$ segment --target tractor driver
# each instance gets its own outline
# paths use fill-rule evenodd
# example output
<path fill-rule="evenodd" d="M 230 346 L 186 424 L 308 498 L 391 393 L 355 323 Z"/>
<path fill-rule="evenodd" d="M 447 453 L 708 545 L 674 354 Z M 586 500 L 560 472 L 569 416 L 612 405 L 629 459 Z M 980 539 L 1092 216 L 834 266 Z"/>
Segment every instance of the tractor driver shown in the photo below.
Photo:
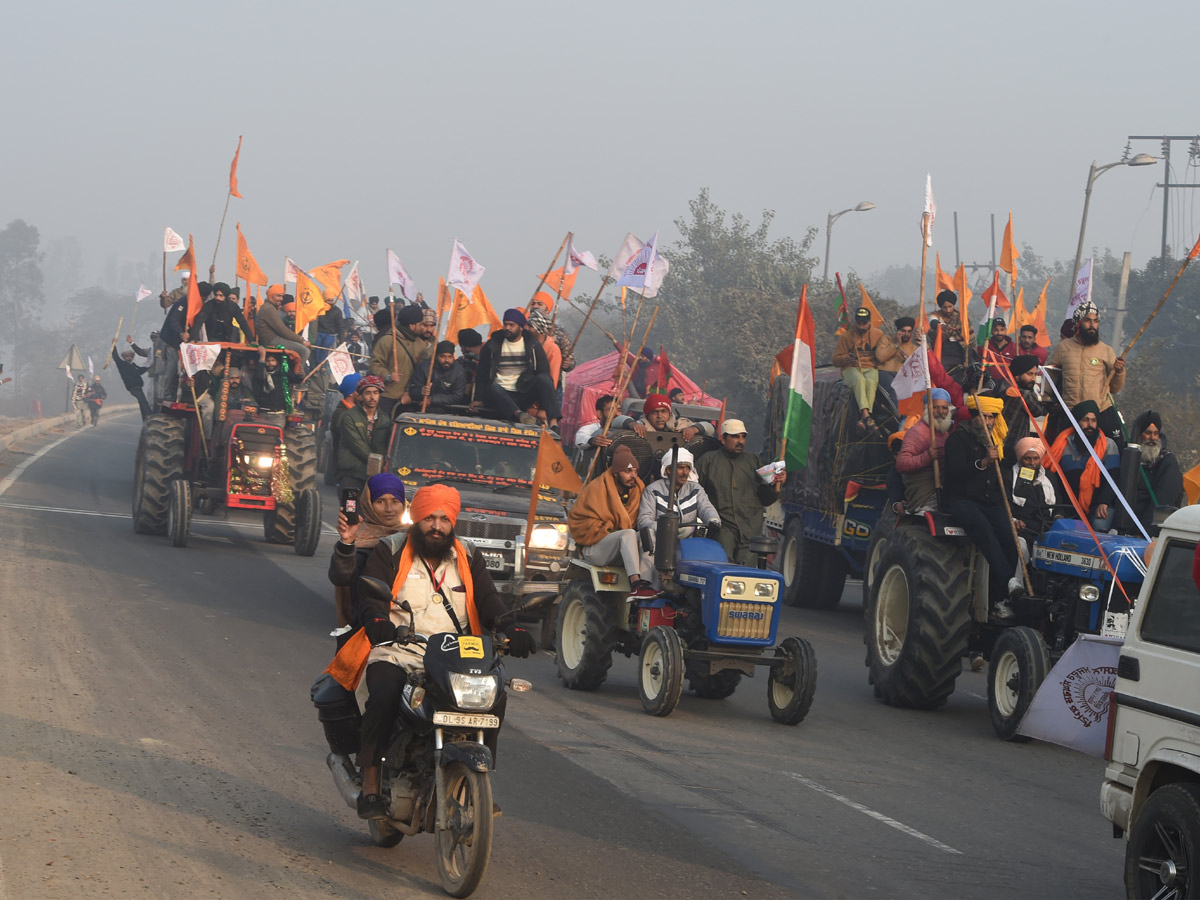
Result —
<path fill-rule="evenodd" d="M 653 550 L 658 519 L 672 509 L 678 512 L 680 519 L 680 537 L 690 537 L 699 523 L 705 525 L 715 534 L 721 525 L 720 515 L 701 486 L 693 467 L 694 455 L 684 447 L 665 453 L 662 462 L 662 478 L 654 481 L 643 492 L 636 523 L 638 531 L 645 537 L 648 533 L 649 540 L 643 540 L 643 546 L 647 548 L 643 570 L 651 573 L 652 578 L 658 578 L 653 563 Z M 674 506 L 671 502 L 672 481 L 675 489 Z M 672 461 L 676 466 L 672 477 Z"/>

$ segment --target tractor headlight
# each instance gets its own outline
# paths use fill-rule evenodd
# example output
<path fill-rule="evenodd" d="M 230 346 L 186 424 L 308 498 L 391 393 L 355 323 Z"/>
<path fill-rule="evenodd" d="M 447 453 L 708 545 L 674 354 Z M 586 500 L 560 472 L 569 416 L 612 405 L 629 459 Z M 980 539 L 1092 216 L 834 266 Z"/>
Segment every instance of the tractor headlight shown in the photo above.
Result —
<path fill-rule="evenodd" d="M 1088 584 L 1080 587 L 1079 592 L 1080 599 L 1086 602 L 1095 602 L 1100 599 L 1100 590 L 1097 586 Z"/>
<path fill-rule="evenodd" d="M 774 581 L 763 581 L 755 584 L 754 595 L 756 598 L 773 599 L 776 597 L 777 585 Z"/>
<path fill-rule="evenodd" d="M 272 468 L 274 463 L 274 456 L 259 456 L 256 461 L 256 465 L 260 468 L 267 469 Z"/>
<path fill-rule="evenodd" d="M 723 597 L 742 597 L 746 592 L 746 585 L 745 581 L 739 580 L 727 579 L 723 581 L 721 593 Z"/>
<path fill-rule="evenodd" d="M 458 673 L 450 673 L 450 682 L 456 705 L 462 710 L 490 710 L 494 704 L 499 690 L 499 678 L 493 675 L 477 675 Z"/>
<path fill-rule="evenodd" d="M 534 527 L 530 537 L 530 544 L 531 548 L 550 550 L 565 550 L 568 542 L 567 534 L 568 530 L 566 524 L 556 524 L 552 525 L 538 525 Z"/>

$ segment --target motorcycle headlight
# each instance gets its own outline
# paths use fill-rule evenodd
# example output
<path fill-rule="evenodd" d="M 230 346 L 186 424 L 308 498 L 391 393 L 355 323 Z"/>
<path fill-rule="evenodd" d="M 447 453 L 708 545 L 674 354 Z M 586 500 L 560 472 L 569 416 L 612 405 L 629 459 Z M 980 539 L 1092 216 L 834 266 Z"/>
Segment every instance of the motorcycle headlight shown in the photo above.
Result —
<path fill-rule="evenodd" d="M 450 682 L 456 705 L 462 710 L 489 710 L 494 705 L 499 689 L 499 678 L 493 675 L 477 675 L 458 673 L 450 673 Z"/>
<path fill-rule="evenodd" d="M 530 544 L 531 548 L 551 550 L 565 550 L 568 542 L 568 527 L 564 524 L 536 525 L 530 536 Z"/>
<path fill-rule="evenodd" d="M 722 585 L 722 597 L 739 597 L 744 595 L 746 591 L 746 582 L 741 580 L 725 579 Z"/>

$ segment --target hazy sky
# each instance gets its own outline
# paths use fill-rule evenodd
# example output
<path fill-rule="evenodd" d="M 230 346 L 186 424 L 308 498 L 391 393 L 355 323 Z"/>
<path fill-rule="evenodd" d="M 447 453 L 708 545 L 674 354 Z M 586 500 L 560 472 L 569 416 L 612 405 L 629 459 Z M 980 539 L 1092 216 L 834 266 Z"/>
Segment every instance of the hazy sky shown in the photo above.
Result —
<path fill-rule="evenodd" d="M 568 228 L 581 248 L 612 255 L 627 231 L 677 240 L 673 221 L 704 186 L 719 206 L 752 217 L 773 208 L 777 236 L 819 227 L 813 250 L 823 255 L 826 214 L 866 199 L 878 208 L 842 217 L 834 228 L 832 266 L 866 275 L 893 264 L 919 264 L 919 222 L 925 174 L 931 172 L 940 215 L 933 236 L 944 263 L 954 258 L 952 212 L 958 210 L 964 258 L 989 258 L 988 213 L 1014 214 L 1016 238 L 1049 257 L 1073 257 L 1089 163 L 1119 160 L 1128 134 L 1186 134 L 1193 125 L 1188 72 L 1200 19 L 1196 0 L 1138 5 L 1089 2 L 644 2 L 571 3 L 239 2 L 176 3 L 127 0 L 114 4 L 41 2 L 10 6 L 0 44 L 7 131 L 1 155 L 0 219 L 25 218 L 49 240 L 75 235 L 85 252 L 85 277 L 95 279 L 108 257 L 139 261 L 160 250 L 163 225 L 194 234 L 204 267 L 212 254 L 237 135 L 245 135 L 239 172 L 243 200 L 233 199 L 221 247 L 217 277 L 229 277 L 238 219 L 260 264 L 277 280 L 285 253 L 309 267 L 340 257 L 358 259 L 370 292 L 385 293 L 385 247 L 394 248 L 429 297 L 457 235 L 487 269 L 483 284 L 498 309 L 524 301 Z M 1159 252 L 1162 164 L 1105 173 L 1094 190 L 1088 244 L 1134 252 L 1135 266 Z M 1193 191 L 1177 191 L 1172 230 L 1177 255 L 1200 229 Z M 1174 145 L 1173 181 L 1197 181 L 1183 144 Z"/>

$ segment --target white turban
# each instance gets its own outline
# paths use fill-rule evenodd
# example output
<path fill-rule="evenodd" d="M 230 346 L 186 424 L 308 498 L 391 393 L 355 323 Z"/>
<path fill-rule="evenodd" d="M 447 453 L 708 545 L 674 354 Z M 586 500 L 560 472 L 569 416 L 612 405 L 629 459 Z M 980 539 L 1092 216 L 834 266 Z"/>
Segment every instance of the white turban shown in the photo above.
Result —
<path fill-rule="evenodd" d="M 669 477 L 670 469 L 672 465 L 673 456 L 677 451 L 678 457 L 678 462 L 682 464 L 686 463 L 692 469 L 689 476 L 689 481 L 698 481 L 698 476 L 695 470 L 693 454 L 685 448 L 680 447 L 676 450 L 668 450 L 662 458 L 661 473 L 664 478 Z"/>

